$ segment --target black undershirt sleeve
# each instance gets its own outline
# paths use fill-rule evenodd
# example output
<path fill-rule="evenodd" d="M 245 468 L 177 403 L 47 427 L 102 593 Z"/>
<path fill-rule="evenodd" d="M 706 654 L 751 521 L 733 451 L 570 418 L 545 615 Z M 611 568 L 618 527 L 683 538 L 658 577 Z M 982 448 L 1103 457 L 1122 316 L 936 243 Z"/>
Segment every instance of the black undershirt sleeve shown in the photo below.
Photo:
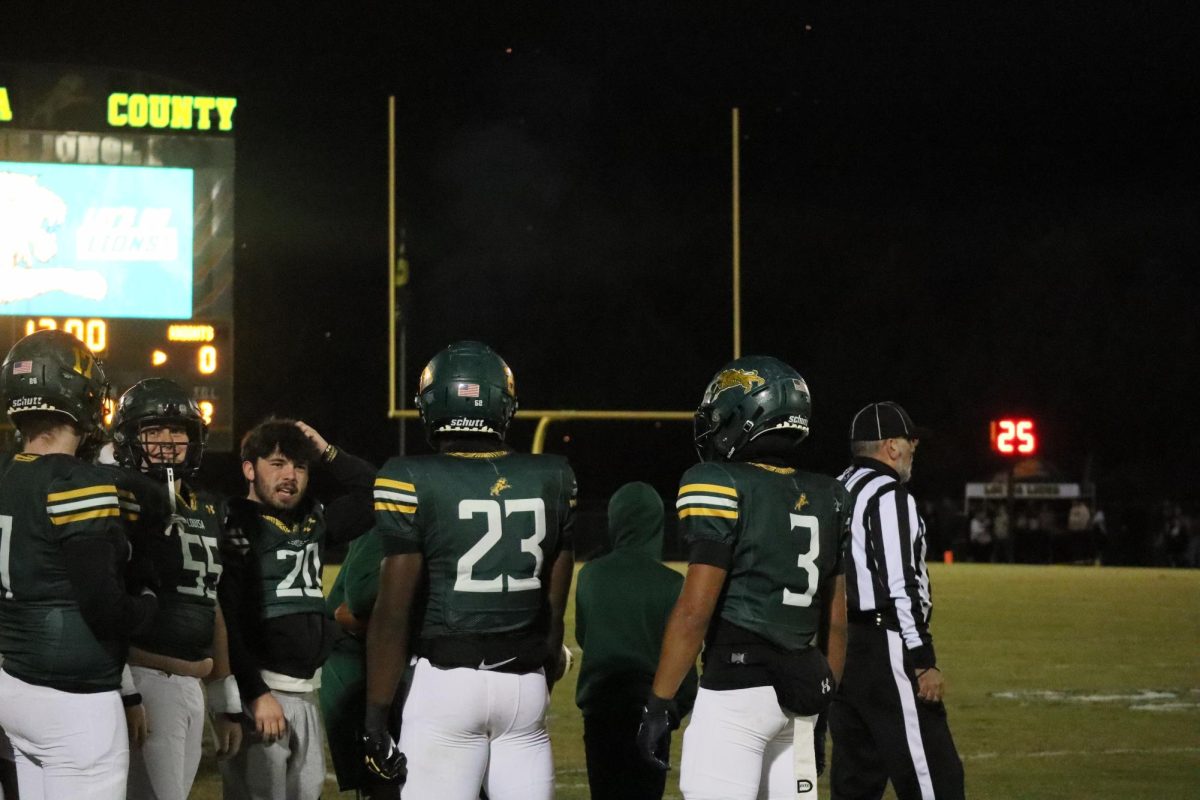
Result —
<path fill-rule="evenodd" d="M 117 569 L 118 558 L 115 543 L 110 536 L 103 535 L 74 536 L 63 543 L 63 552 L 69 581 L 76 594 L 82 616 L 97 638 L 103 640 L 124 639 L 148 630 L 158 605 L 153 594 L 128 595 Z"/>
<path fill-rule="evenodd" d="M 258 661 L 247 645 L 243 621 L 246 612 L 243 607 L 246 581 L 245 557 L 227 549 L 224 553 L 224 570 L 218 588 L 218 596 L 226 624 L 230 664 L 242 698 L 247 701 L 255 699 L 270 690 L 262 679 Z"/>
<path fill-rule="evenodd" d="M 325 503 L 326 535 L 328 544 L 338 544 L 354 539 L 370 530 L 374 526 L 373 487 L 377 470 L 375 466 L 342 450 L 337 450 L 332 460 L 321 464 L 326 475 L 334 485 L 327 495 L 329 501 Z"/>
<path fill-rule="evenodd" d="M 733 549 L 731 545 L 707 539 L 698 539 L 692 544 L 689 554 L 689 563 L 708 565 L 728 570 L 732 562 Z"/>

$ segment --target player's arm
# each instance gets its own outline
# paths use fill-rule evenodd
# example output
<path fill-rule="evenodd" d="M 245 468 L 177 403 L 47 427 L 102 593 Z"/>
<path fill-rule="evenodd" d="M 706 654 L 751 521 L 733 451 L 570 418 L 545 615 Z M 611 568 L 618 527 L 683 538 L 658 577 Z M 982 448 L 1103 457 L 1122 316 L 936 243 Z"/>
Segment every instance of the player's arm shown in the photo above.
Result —
<path fill-rule="evenodd" d="M 563 655 L 563 643 L 565 634 L 564 621 L 569 592 L 574 570 L 574 550 L 564 549 L 558 553 L 551 570 L 548 595 L 550 617 L 547 646 L 550 659 L 546 675 L 548 684 L 551 688 L 563 675 L 566 665 Z"/>
<path fill-rule="evenodd" d="M 297 421 L 296 425 L 300 428 L 321 453 L 319 467 L 323 476 L 327 477 L 333 485 L 321 498 L 325 501 L 325 515 L 328 543 L 335 544 L 352 540 L 370 530 L 374 522 L 372 507 L 372 488 L 377 471 L 375 466 L 331 444 L 316 430 L 302 421 Z"/>
<path fill-rule="evenodd" d="M 247 641 L 243 623 L 248 613 L 252 615 L 257 610 L 245 608 L 253 601 L 249 564 L 249 543 L 244 532 L 253 528 L 250 522 L 243 524 L 239 519 L 239 513 L 247 513 L 231 500 L 222 553 L 224 568 L 218 587 L 218 600 L 224 613 L 230 668 L 236 680 L 244 711 L 255 723 L 255 729 L 268 743 L 281 737 L 287 729 L 282 708 L 262 678 L 260 666 Z"/>
<path fill-rule="evenodd" d="M 684 678 L 694 667 L 727 575 L 727 570 L 710 564 L 694 563 L 689 565 L 682 590 L 668 619 L 659 660 L 651 691 L 655 697 L 665 700 L 673 698 Z"/>
<path fill-rule="evenodd" d="M 831 576 L 824 581 L 821 592 L 823 606 L 822 622 L 818 637 L 819 647 L 825 655 L 836 683 L 840 685 L 844 670 L 848 635 L 846 592 L 844 573 Z"/>
<path fill-rule="evenodd" d="M 420 552 L 405 552 L 387 556 L 381 564 L 378 596 L 367 627 L 367 687 L 362 741 L 365 763 L 369 770 L 386 780 L 403 779 L 406 769 L 406 758 L 398 749 L 389 729 L 391 710 L 398 686 L 409 659 L 410 625 L 414 598 L 422 578 L 424 559 Z"/>
<path fill-rule="evenodd" d="M 212 649 L 214 667 L 205 680 L 206 704 L 215 739 L 215 753 L 219 759 L 227 759 L 236 754 L 240 747 L 243 729 L 238 718 L 242 708 L 236 680 L 233 676 L 228 649 L 228 635 L 223 613 L 219 605 L 215 609 Z"/>
<path fill-rule="evenodd" d="M 148 629 L 157 608 L 157 600 L 152 590 L 139 587 L 136 594 L 128 594 L 123 569 L 129 554 L 116 486 L 106 482 L 102 472 L 88 470 L 54 483 L 47 495 L 46 509 L 50 521 L 58 537 L 69 582 L 73 589 L 82 617 L 98 639 L 107 640 L 121 638 Z"/>
<path fill-rule="evenodd" d="M 390 707 L 400 680 L 408 663 L 412 605 L 422 576 L 424 560 L 420 553 L 403 553 L 388 556 L 382 560 L 378 595 L 367 626 L 367 703 L 386 709 Z"/>

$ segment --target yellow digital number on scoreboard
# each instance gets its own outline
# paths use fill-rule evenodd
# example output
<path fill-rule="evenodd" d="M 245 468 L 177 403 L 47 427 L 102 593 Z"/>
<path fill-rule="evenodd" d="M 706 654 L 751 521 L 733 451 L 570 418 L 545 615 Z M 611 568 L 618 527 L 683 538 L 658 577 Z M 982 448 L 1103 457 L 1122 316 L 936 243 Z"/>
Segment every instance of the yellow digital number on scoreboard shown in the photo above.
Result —
<path fill-rule="evenodd" d="M 62 321 L 61 330 L 74 336 L 83 343 L 94 353 L 101 353 L 107 350 L 108 336 L 107 321 L 100 319 L 91 319 L 69 318 Z M 46 317 L 26 320 L 25 334 L 29 335 L 37 330 L 54 330 L 61 329 L 58 320 Z"/>

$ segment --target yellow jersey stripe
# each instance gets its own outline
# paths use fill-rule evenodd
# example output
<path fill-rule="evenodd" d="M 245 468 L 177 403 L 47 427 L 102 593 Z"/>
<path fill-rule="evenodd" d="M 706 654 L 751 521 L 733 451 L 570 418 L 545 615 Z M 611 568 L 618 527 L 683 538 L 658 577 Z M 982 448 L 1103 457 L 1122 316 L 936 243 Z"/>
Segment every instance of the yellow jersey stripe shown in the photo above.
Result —
<path fill-rule="evenodd" d="M 109 507 L 73 514 L 55 517 L 51 517 L 51 521 L 56 525 L 64 525 L 75 522 L 91 519 L 95 519 L 120 516 L 120 510 L 113 507 Z"/>
<path fill-rule="evenodd" d="M 108 485 L 98 485 L 61 492 L 53 493 L 48 494 L 48 502 L 53 503 L 98 494 L 118 494 L 115 485 Z"/>
<path fill-rule="evenodd" d="M 408 514 L 416 513 L 417 509 L 416 505 L 403 505 L 392 503 L 378 501 L 373 504 L 376 511 L 385 511 L 398 512 Z"/>
<path fill-rule="evenodd" d="M 719 485 L 702 483 L 700 484 L 689 484 L 681 487 L 678 494 L 681 496 L 686 493 L 699 492 L 717 494 L 733 497 L 737 497 L 737 490 L 729 487 Z"/>
<path fill-rule="evenodd" d="M 415 492 L 415 486 L 411 483 L 404 482 L 381 477 L 375 479 L 375 487 L 399 489 L 411 492 Z"/>
<path fill-rule="evenodd" d="M 716 517 L 728 519 L 738 519 L 738 512 L 734 510 L 727 510 L 707 508 L 689 507 L 680 510 L 678 515 L 681 520 L 690 516 L 703 516 Z"/>

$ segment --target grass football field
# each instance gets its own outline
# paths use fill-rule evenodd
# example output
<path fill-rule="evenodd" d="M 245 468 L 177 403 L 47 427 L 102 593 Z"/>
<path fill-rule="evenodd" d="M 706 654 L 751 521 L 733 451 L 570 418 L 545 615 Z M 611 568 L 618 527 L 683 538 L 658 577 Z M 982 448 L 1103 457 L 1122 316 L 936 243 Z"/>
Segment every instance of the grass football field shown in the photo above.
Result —
<path fill-rule="evenodd" d="M 976 800 L 1093 800 L 1104 798 L 1175 800 L 1200 797 L 1200 571 L 1062 566 L 935 564 L 931 566 L 935 608 L 933 631 L 947 683 L 947 704 L 951 728 L 966 768 L 967 796 Z M 575 671 L 554 688 L 549 724 L 553 742 L 560 800 L 578 800 L 589 797 L 582 743 L 582 721 L 573 701 Z M 192 797 L 207 800 L 221 797 L 220 782 L 208 745 Z M 678 798 L 679 735 L 675 736 L 666 797 Z M 567 617 L 568 642 L 579 656 L 573 637 L 573 601 Z M 324 797 L 353 797 L 352 793 L 339 795 L 331 779 Z M 829 797 L 823 777 L 820 797 Z"/>

